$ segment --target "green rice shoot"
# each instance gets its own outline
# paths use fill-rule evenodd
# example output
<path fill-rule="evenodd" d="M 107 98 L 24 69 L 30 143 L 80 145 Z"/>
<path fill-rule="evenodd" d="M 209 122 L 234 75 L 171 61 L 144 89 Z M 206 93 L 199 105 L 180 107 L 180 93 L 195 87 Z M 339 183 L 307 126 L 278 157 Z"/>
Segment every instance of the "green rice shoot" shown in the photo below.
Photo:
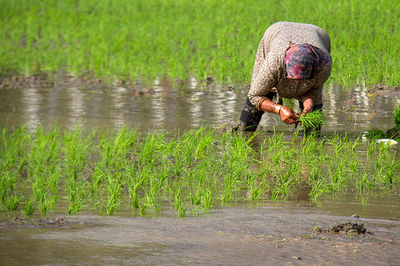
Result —
<path fill-rule="evenodd" d="M 207 213 L 213 208 L 241 201 L 246 202 L 269 200 L 286 200 L 293 196 L 306 185 L 310 187 L 309 201 L 317 201 L 326 195 L 350 190 L 366 193 L 377 188 L 391 190 L 394 184 L 400 184 L 400 163 L 396 155 L 386 146 L 381 146 L 374 142 L 362 142 L 339 135 L 321 140 L 305 137 L 301 143 L 285 140 L 284 134 L 276 133 L 271 137 L 254 135 L 250 136 L 229 133 L 218 134 L 212 129 L 203 128 L 189 131 L 179 136 L 174 136 L 163 133 L 140 134 L 135 130 L 124 129 L 119 131 L 85 133 L 80 130 L 65 131 L 39 129 L 35 132 L 29 132 L 24 128 L 14 129 L 3 129 L 0 136 L 0 211 L 24 213 L 29 216 L 35 213 L 62 212 L 70 215 L 96 210 L 103 215 L 114 215 L 128 211 L 135 215 L 154 215 L 173 209 L 178 217 Z M 263 143 L 259 146 L 255 145 L 260 136 Z"/>
<path fill-rule="evenodd" d="M 396 129 L 400 129 L 400 105 L 396 107 L 394 111 L 394 117 L 395 125 Z"/>
<path fill-rule="evenodd" d="M 372 140 L 384 139 L 388 138 L 388 136 L 386 132 L 382 131 L 382 130 L 377 128 L 373 128 L 372 130 L 367 131 L 367 133 L 365 135 L 366 138 Z"/>
<path fill-rule="evenodd" d="M 331 38 L 333 65 L 332 73 L 328 81 L 348 89 L 355 83 L 362 80 L 367 84 L 383 83 L 395 86 L 400 78 L 400 65 L 398 61 L 400 34 L 398 27 L 398 18 L 400 14 L 400 1 L 378 0 L 354 0 L 337 3 L 329 0 L 314 1 L 270 0 L 267 5 L 263 0 L 249 1 L 198 1 L 179 0 L 173 1 L 141 0 L 121 0 L 117 2 L 110 0 L 43 0 L 21 1 L 0 0 L 0 74 L 13 73 L 28 76 L 43 73 L 54 75 L 61 69 L 78 77 L 90 73 L 105 80 L 123 79 L 138 80 L 166 77 L 185 79 L 191 77 L 202 79 L 212 75 L 216 81 L 241 83 L 250 81 L 255 54 L 260 40 L 268 26 L 279 21 L 291 21 L 315 24 L 326 30 Z"/>
<path fill-rule="evenodd" d="M 300 121 L 302 126 L 306 129 L 319 129 L 325 122 L 323 112 L 320 110 L 316 110 L 316 111 L 309 113 L 300 117 L 298 121 Z"/>

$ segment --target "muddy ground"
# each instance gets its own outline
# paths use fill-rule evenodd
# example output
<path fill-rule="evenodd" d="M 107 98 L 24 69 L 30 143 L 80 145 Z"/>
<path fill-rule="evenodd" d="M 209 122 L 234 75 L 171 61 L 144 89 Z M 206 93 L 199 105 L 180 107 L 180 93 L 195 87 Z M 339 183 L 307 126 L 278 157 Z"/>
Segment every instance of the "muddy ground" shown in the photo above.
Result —
<path fill-rule="evenodd" d="M 53 217 L 42 220 L 22 218 L 10 220 L 0 226 L 0 254 L 4 265 L 23 264 L 109 264 L 130 265 L 134 264 L 169 265 L 173 264 L 228 265 L 263 265 L 267 264 L 312 265 L 398 265 L 400 261 L 400 221 L 347 216 L 338 216 L 293 204 L 283 207 L 267 205 L 254 208 L 243 207 L 217 208 L 210 214 L 194 217 L 176 218 L 172 215 L 153 217 L 109 217 L 86 215 Z"/>
<path fill-rule="evenodd" d="M 73 87 L 98 89 L 115 88 L 123 87 L 132 90 L 135 96 L 150 94 L 154 92 L 153 88 L 144 85 L 143 82 L 126 80 L 114 80 L 113 82 L 105 81 L 99 78 L 94 78 L 92 74 L 89 74 L 77 77 L 69 74 L 63 71 L 59 71 L 56 75 L 52 75 L 54 78 L 50 78 L 48 74 L 40 74 L 28 77 L 21 75 L 0 75 L 0 89 L 38 88 L 69 88 Z M 208 86 L 216 84 L 213 77 L 210 76 L 198 82 L 203 86 Z M 172 83 L 177 87 L 184 87 L 188 82 L 177 78 L 169 81 L 167 81 Z M 225 91 L 231 91 L 235 89 L 233 85 L 225 84 L 216 86 L 213 86 L 220 90 Z M 249 89 L 250 85 L 246 85 L 244 89 Z"/>

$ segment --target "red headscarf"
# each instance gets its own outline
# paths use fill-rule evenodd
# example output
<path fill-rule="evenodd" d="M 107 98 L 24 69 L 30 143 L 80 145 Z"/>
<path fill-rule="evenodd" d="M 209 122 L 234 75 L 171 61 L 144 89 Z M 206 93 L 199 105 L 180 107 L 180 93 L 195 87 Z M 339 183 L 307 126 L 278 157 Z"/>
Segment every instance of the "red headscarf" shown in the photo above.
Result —
<path fill-rule="evenodd" d="M 286 51 L 285 60 L 286 70 L 287 74 L 287 78 L 292 79 L 310 79 L 314 77 L 318 74 L 321 68 L 331 61 L 331 57 L 319 48 L 309 44 L 291 44 Z"/>

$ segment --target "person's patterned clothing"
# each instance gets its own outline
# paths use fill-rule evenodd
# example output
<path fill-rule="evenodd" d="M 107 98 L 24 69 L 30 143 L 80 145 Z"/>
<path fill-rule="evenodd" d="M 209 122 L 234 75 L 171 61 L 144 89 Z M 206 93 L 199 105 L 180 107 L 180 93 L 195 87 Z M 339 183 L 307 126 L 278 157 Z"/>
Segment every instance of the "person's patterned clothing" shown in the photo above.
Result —
<path fill-rule="evenodd" d="M 301 96 L 306 93 L 311 94 L 314 99 L 314 105 L 318 105 L 322 104 L 322 91 L 323 85 L 330 76 L 332 65 L 330 54 L 330 39 L 327 33 L 321 28 L 315 25 L 290 22 L 279 22 L 269 26 L 260 42 L 257 52 L 253 70 L 251 85 L 248 95 L 250 102 L 259 109 L 262 102 L 267 94 L 271 92 L 277 91 L 281 97 L 290 98 L 294 98 L 301 101 Z M 322 64 L 318 72 L 312 77 L 308 79 L 292 79 L 287 77 L 286 61 L 285 60 L 286 52 L 290 46 L 298 44 L 309 44 L 314 47 L 321 49 L 328 61 Z"/>

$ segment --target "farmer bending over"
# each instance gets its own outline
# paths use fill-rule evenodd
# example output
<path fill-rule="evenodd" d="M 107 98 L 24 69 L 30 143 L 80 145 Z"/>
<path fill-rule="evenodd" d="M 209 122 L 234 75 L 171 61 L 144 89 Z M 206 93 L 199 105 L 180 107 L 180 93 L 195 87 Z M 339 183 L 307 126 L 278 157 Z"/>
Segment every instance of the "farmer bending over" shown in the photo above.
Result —
<path fill-rule="evenodd" d="M 268 28 L 260 42 L 255 59 L 250 89 L 247 96 L 247 100 L 240 117 L 239 129 L 246 131 L 255 131 L 264 112 L 279 114 L 282 121 L 288 124 L 296 124 L 299 117 L 292 109 L 282 105 L 281 97 L 298 99 L 302 115 L 322 108 L 322 91 L 324 82 L 329 78 L 332 64 L 330 54 L 330 39 L 327 33 L 321 28 L 315 25 L 289 22 L 278 22 Z"/>

